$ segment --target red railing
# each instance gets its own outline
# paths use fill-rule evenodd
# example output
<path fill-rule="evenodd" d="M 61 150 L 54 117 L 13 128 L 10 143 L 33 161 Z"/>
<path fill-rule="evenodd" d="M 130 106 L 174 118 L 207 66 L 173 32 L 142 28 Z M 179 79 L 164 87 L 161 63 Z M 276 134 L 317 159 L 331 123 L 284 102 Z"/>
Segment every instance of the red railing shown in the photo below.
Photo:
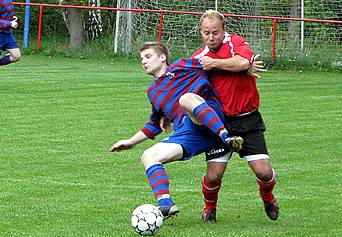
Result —
<path fill-rule="evenodd" d="M 41 29 L 42 25 L 43 7 L 62 8 L 68 8 L 98 10 L 121 11 L 130 11 L 138 13 L 148 12 L 159 13 L 159 24 L 158 41 L 160 41 L 162 36 L 163 18 L 164 14 L 182 14 L 197 15 L 201 15 L 204 13 L 202 12 L 174 11 L 175 10 L 153 10 L 145 9 L 123 8 L 101 7 L 80 6 L 64 5 L 49 4 L 37 3 L 28 3 L 14 2 L 15 5 L 30 6 L 36 6 L 40 8 L 38 27 L 38 36 L 37 51 L 41 50 L 40 49 Z M 272 62 L 274 62 L 276 57 L 276 39 L 277 21 L 293 21 L 314 22 L 329 23 L 338 24 L 342 24 L 342 21 L 332 20 L 307 19 L 295 18 L 284 17 L 262 16 L 238 15 L 239 14 L 227 14 L 227 13 L 223 16 L 238 18 L 263 19 L 273 20 L 272 49 Z"/>

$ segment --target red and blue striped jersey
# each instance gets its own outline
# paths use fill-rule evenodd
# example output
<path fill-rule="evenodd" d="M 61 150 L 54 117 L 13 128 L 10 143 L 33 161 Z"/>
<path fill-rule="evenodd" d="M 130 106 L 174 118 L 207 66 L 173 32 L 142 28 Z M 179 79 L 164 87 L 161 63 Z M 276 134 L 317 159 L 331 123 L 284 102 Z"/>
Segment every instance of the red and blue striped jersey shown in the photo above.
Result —
<path fill-rule="evenodd" d="M 11 20 L 13 19 L 14 13 L 14 9 L 12 0 L 0 0 L 0 32 L 5 33 L 10 33 L 11 31 Z"/>
<path fill-rule="evenodd" d="M 145 135 L 152 139 L 162 131 L 160 127 L 160 119 L 164 116 L 172 122 L 174 131 L 180 128 L 185 115 L 184 111 L 179 104 L 179 99 L 184 93 L 191 92 L 201 96 L 206 100 L 210 100 L 215 103 L 220 109 L 224 109 L 218 101 L 216 93 L 210 84 L 206 74 L 203 70 L 198 59 L 192 58 L 183 58 L 175 61 L 166 69 L 166 73 L 157 79 L 148 87 L 147 92 L 148 97 L 152 105 L 152 111 L 149 119 L 142 130 Z"/>

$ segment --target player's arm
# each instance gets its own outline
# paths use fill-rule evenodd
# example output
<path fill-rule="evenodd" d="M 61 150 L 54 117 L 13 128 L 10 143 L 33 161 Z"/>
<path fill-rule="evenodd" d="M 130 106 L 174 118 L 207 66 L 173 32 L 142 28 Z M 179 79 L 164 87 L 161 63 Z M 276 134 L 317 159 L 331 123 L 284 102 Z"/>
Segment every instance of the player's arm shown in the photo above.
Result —
<path fill-rule="evenodd" d="M 228 58 L 220 59 L 215 59 L 203 57 L 200 62 L 205 70 L 209 70 L 213 69 L 224 70 L 232 72 L 241 72 L 246 71 L 253 66 L 254 58 L 254 54 L 249 45 L 243 38 L 237 35 L 231 35 L 231 43 L 233 44 L 234 52 L 233 56 Z"/>
<path fill-rule="evenodd" d="M 121 140 L 115 143 L 110 149 L 111 152 L 118 152 L 124 150 L 130 149 L 134 147 L 136 145 L 148 139 L 148 137 L 141 131 L 139 131 L 130 138 L 129 139 Z"/>
<path fill-rule="evenodd" d="M 233 57 L 225 59 L 216 59 L 206 56 L 200 58 L 200 62 L 204 70 L 210 70 L 215 69 L 228 71 L 235 72 L 247 71 L 251 66 L 251 64 L 248 59 L 238 55 L 233 56 Z"/>
<path fill-rule="evenodd" d="M 257 60 L 260 56 L 260 54 L 257 54 L 254 58 L 254 60 L 251 67 L 248 69 L 247 74 L 251 76 L 253 76 L 257 78 L 260 78 L 260 75 L 257 73 L 267 72 L 267 69 L 265 69 L 263 61 L 259 60 Z"/>

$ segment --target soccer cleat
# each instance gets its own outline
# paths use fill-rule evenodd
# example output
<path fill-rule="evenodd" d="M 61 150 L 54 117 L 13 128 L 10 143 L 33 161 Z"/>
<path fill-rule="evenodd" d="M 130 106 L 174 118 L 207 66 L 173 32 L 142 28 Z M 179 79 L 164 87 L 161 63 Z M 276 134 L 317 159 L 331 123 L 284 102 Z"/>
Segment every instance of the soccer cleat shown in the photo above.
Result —
<path fill-rule="evenodd" d="M 169 218 L 178 214 L 179 210 L 179 209 L 173 202 L 171 205 L 167 206 L 160 206 L 158 207 L 161 212 L 162 212 L 163 216 L 163 218 L 164 220 Z"/>
<path fill-rule="evenodd" d="M 212 222 L 212 223 L 216 222 L 216 209 L 204 209 L 204 214 L 203 212 L 202 218 L 203 222 Z"/>
<path fill-rule="evenodd" d="M 231 136 L 233 137 L 228 137 L 225 141 L 227 145 L 232 151 L 237 152 L 242 149 L 243 139 L 242 137 L 238 136 Z"/>
<path fill-rule="evenodd" d="M 275 198 L 274 200 L 273 198 L 273 200 L 269 202 L 265 202 L 264 204 L 265 208 L 265 211 L 268 217 L 272 220 L 277 220 L 279 215 L 279 209 L 278 205 Z"/>

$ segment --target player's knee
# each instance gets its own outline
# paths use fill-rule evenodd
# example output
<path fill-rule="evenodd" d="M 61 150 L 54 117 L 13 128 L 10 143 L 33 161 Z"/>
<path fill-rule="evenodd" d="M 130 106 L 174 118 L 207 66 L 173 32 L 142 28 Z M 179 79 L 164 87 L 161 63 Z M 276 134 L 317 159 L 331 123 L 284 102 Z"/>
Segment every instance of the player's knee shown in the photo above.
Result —
<path fill-rule="evenodd" d="M 11 54 L 11 61 L 14 62 L 19 61 L 21 57 L 21 55 L 20 51 L 18 51 L 16 52 Z"/>
<path fill-rule="evenodd" d="M 255 173 L 256 177 L 260 180 L 266 182 L 270 181 L 273 177 L 273 173 L 272 169 L 269 169 L 261 171 Z"/>
<path fill-rule="evenodd" d="M 219 185 L 221 183 L 223 174 L 216 172 L 207 172 L 206 176 L 207 180 L 208 183 L 212 185 Z"/>
<path fill-rule="evenodd" d="M 191 103 L 191 99 L 192 101 L 194 97 L 193 93 L 186 93 L 182 95 L 179 99 L 179 103 L 182 108 L 186 110 L 189 110 L 189 104 Z"/>
<path fill-rule="evenodd" d="M 152 166 L 152 165 L 157 163 L 161 163 L 160 158 L 157 151 L 155 149 L 151 148 L 150 148 L 146 150 L 145 150 L 142 156 L 141 155 L 141 160 L 145 167 L 147 167 Z"/>

